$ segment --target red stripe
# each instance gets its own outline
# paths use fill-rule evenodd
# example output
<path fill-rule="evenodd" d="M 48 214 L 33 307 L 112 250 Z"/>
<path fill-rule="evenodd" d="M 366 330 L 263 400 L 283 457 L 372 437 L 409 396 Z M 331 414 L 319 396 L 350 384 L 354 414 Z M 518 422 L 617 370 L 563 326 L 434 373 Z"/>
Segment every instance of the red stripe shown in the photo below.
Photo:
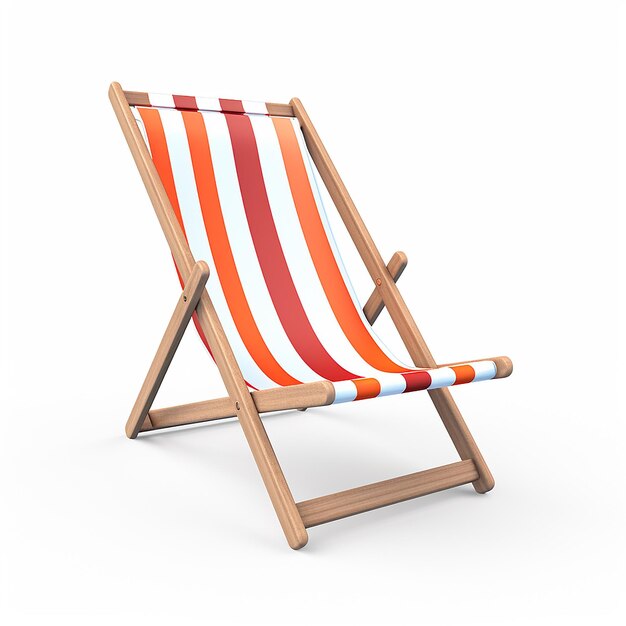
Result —
<path fill-rule="evenodd" d="M 413 372 L 409 372 L 402 374 L 406 381 L 406 388 L 404 393 L 409 392 L 428 389 L 427 388 L 431 385 L 432 381 L 430 374 L 426 371 L 415 371 Z"/>
<path fill-rule="evenodd" d="M 327 380 L 336 381 L 358 378 L 358 376 L 344 369 L 330 356 L 321 343 L 310 323 L 293 282 L 280 242 L 273 219 L 262 173 L 255 136 L 249 118 L 245 116 L 226 114 L 226 119 L 230 135 L 238 178 L 247 219 L 256 252 L 269 293 L 282 325 L 293 346 L 300 356 L 314 371 Z"/>
<path fill-rule="evenodd" d="M 209 243 L 218 275 L 236 327 L 251 356 L 268 377 L 283 386 L 301 383 L 282 368 L 264 341 L 246 297 L 234 259 L 225 224 L 213 167 L 213 162 L 203 116 L 197 112 L 184 111 L 182 116 L 186 131 L 201 210 Z"/>
<path fill-rule="evenodd" d="M 197 103 L 195 97 L 191 96 L 173 95 L 174 104 L 176 109 L 187 110 L 193 110 L 197 111 L 198 109 Z"/>
<path fill-rule="evenodd" d="M 242 101 L 241 100 L 223 99 L 220 98 L 219 101 L 223 112 L 238 113 L 245 113 Z"/>

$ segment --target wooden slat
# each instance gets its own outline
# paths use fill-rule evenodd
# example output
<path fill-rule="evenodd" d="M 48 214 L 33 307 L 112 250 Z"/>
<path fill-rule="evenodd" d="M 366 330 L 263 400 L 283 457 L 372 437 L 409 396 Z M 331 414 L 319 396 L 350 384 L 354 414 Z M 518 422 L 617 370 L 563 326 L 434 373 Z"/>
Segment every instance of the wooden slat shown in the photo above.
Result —
<path fill-rule="evenodd" d="M 259 413 L 283 410 L 301 409 L 332 404 L 335 394 L 333 385 L 327 381 L 321 381 L 305 384 L 251 392 L 253 400 Z M 235 403 L 228 397 L 153 410 L 149 414 L 150 422 L 143 430 L 147 431 L 234 417 L 237 413 Z"/>
<path fill-rule="evenodd" d="M 479 476 L 472 459 L 451 464 L 379 482 L 298 503 L 297 506 L 306 528 L 389 505 L 475 481 Z"/>
<path fill-rule="evenodd" d="M 291 117 L 295 117 L 295 115 L 292 107 L 290 104 L 272 103 L 266 103 L 267 108 L 270 115 L 282 116 Z"/>
<path fill-rule="evenodd" d="M 380 286 L 376 285 L 370 297 L 363 308 L 364 314 L 370 324 L 374 323 L 384 308 L 384 302 L 378 288 Z M 397 250 L 392 256 L 386 267 L 395 283 L 397 282 L 407 266 L 408 259 L 405 253 Z"/>
<path fill-rule="evenodd" d="M 126 434 L 131 439 L 136 438 L 141 429 L 145 419 L 177 349 L 187 326 L 191 318 L 209 277 L 209 266 L 203 261 L 198 261 L 192 270 L 170 320 L 126 424 Z"/>
<path fill-rule="evenodd" d="M 150 106 L 149 96 L 147 92 L 124 91 L 124 95 L 127 101 L 130 106 Z"/>

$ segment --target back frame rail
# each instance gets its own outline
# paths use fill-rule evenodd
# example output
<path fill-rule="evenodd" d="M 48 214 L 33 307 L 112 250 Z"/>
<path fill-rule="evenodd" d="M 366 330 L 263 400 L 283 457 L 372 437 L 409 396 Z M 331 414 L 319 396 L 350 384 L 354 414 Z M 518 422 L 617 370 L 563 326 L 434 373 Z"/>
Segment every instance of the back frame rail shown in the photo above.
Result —
<path fill-rule="evenodd" d="M 193 291 L 195 300 L 186 306 L 179 304 L 153 363 L 154 372 L 149 372 L 129 422 L 129 437 L 150 430 L 235 416 L 241 425 L 289 545 L 294 549 L 302 548 L 308 541 L 307 527 L 312 526 L 383 506 L 471 482 L 479 493 L 493 488 L 493 478 L 447 388 L 428 392 L 461 458 L 459 462 L 302 502 L 296 504 L 261 420 L 261 412 L 330 404 L 334 398 L 334 389 L 330 383 L 319 383 L 254 392 L 248 389 L 205 286 L 209 270 L 194 259 L 131 110 L 131 105 L 145 105 L 142 92 L 124 92 L 119 83 L 112 83 L 109 92 L 110 99 L 167 240 L 183 283 Z M 435 362 L 395 283 L 406 265 L 406 256 L 398 252 L 386 266 L 334 166 L 301 102 L 295 98 L 288 104 L 272 104 L 270 114 L 295 116 L 301 125 L 308 148 L 325 185 L 375 284 L 375 290 L 366 307 L 374 321 L 382 309 L 386 307 L 416 367 L 437 367 Z M 228 394 L 226 398 L 168 408 L 150 410 L 163 375 L 193 312 L 214 356 Z"/>

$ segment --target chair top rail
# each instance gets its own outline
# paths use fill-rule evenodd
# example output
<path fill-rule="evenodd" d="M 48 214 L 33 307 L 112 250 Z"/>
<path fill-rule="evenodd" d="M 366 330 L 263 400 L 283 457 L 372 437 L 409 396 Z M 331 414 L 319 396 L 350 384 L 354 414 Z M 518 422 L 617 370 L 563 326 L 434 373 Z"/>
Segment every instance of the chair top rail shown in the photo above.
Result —
<path fill-rule="evenodd" d="M 135 106 L 165 108 L 171 108 L 181 110 L 202 110 L 229 113 L 241 113 L 291 117 L 295 116 L 291 104 L 257 102 L 257 101 L 178 95 L 161 94 L 133 91 L 123 91 L 129 106 Z"/>

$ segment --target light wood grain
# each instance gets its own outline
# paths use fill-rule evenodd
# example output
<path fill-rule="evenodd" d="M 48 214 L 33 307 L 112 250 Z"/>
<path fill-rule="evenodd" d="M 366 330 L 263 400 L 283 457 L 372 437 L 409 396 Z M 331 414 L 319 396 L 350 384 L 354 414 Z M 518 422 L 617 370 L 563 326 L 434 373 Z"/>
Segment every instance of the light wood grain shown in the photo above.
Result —
<path fill-rule="evenodd" d="M 371 326 L 374 323 L 384 308 L 384 302 L 378 290 L 378 285 L 376 285 L 371 295 L 363 308 L 364 314 Z M 397 250 L 392 256 L 386 267 L 394 282 L 397 282 L 404 271 L 408 263 L 408 259 L 405 253 Z"/>
<path fill-rule="evenodd" d="M 194 266 L 187 282 L 177 303 L 172 316 L 153 360 L 126 425 L 126 433 L 129 438 L 133 439 L 137 437 L 165 375 L 203 291 L 209 276 L 209 266 L 203 261 L 199 261 Z"/>
<path fill-rule="evenodd" d="M 274 103 L 266 103 L 267 108 L 270 115 L 287 117 L 295 117 L 292 106 L 290 104 Z"/>
<path fill-rule="evenodd" d="M 332 383 L 325 380 L 293 386 L 251 392 L 254 403 L 259 413 L 286 410 L 302 409 L 313 407 L 330 405 L 334 401 L 335 393 Z M 237 413 L 235 405 L 229 397 L 216 399 L 149 411 L 150 423 L 144 430 L 152 430 L 235 417 Z"/>
<path fill-rule="evenodd" d="M 307 528 L 317 525 L 432 493 L 475 481 L 479 476 L 472 460 L 467 460 L 375 483 L 298 503 L 298 509 Z"/>

